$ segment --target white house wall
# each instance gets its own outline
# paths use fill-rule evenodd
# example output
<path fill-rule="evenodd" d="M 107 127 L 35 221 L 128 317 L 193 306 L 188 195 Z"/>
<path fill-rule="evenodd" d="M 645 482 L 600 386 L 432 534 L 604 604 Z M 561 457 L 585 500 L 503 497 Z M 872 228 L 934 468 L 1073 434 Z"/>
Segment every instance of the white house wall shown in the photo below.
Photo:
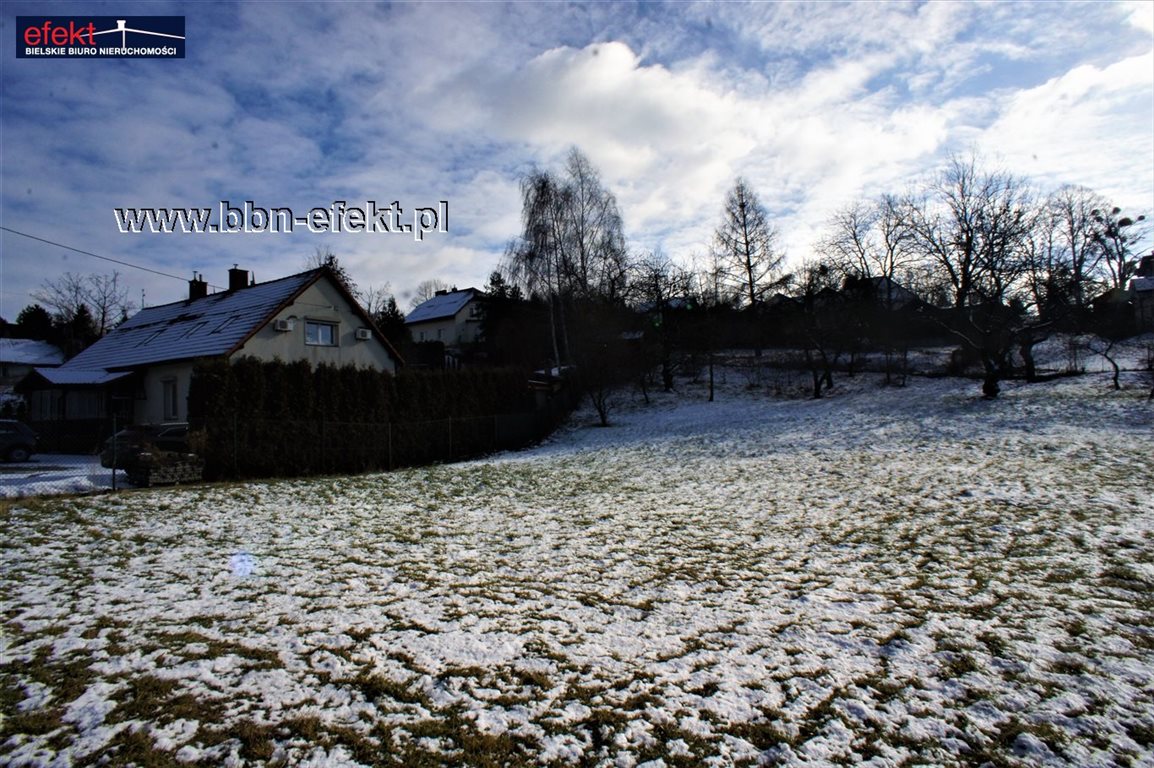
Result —
<path fill-rule="evenodd" d="M 453 317 L 414 323 L 409 326 L 413 341 L 420 342 L 440 341 L 450 347 L 473 343 L 477 341 L 480 335 L 480 322 L 476 314 L 476 301 L 470 301 L 457 312 Z"/>
<path fill-rule="evenodd" d="M 135 423 L 156 424 L 171 421 L 186 421 L 188 417 L 187 400 L 193 366 L 191 362 L 152 366 L 144 372 L 141 386 L 136 397 L 133 410 Z M 175 413 L 164 414 L 164 392 L 165 382 L 175 382 L 176 392 Z"/>
<path fill-rule="evenodd" d="M 414 341 L 421 342 L 439 341 L 451 346 L 457 343 L 457 334 L 455 321 L 452 318 L 413 324 L 409 329 Z"/>
<path fill-rule="evenodd" d="M 323 363 L 339 366 L 351 365 L 395 372 L 395 362 L 382 342 L 374 335 L 367 340 L 358 340 L 355 333 L 358 329 L 366 327 L 360 317 L 348 304 L 337 288 L 322 279 L 306 289 L 292 305 L 283 310 L 251 337 L 235 355 L 250 356 L 269 361 L 276 360 L 291 361 L 306 360 L 313 366 Z M 310 345 L 305 343 L 306 322 L 311 321 L 337 324 L 337 346 Z M 276 320 L 291 321 L 292 329 L 287 331 L 276 331 Z"/>

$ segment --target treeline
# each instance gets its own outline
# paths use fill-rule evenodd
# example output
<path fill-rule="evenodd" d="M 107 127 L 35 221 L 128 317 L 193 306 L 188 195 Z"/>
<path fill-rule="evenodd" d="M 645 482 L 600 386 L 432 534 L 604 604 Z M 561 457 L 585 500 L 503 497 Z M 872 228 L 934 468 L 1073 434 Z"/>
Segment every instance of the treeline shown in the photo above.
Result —
<path fill-rule="evenodd" d="M 473 368 L 449 371 L 410 371 L 395 375 L 351 366 L 339 367 L 242 358 L 235 361 L 206 361 L 195 366 L 188 398 L 191 448 L 206 459 L 206 476 L 213 479 L 365 471 L 475 455 L 484 451 L 521 446 L 541 436 L 559 414 L 537 410 L 525 370 L 512 368 Z"/>
<path fill-rule="evenodd" d="M 0 331 L 6 336 L 46 341 L 60 348 L 67 359 L 73 357 L 128 317 L 135 305 L 128 300 L 128 291 L 117 271 L 108 275 L 98 274 L 80 275 L 68 272 L 57 278 L 45 280 L 40 289 L 31 293 L 36 302 L 23 308 L 11 325 L 0 318 Z"/>
<path fill-rule="evenodd" d="M 1001 380 L 1013 376 L 1035 377 L 1032 348 L 1055 332 L 1098 334 L 1106 343 L 1139 330 L 1125 291 L 1139 268 L 1140 247 L 1148 231 L 1144 215 L 1131 216 L 1090 190 L 1070 185 L 1048 193 L 1009 172 L 984 168 L 976 159 L 955 157 L 940 171 L 901 194 L 887 193 L 851 204 L 833 216 L 810 256 L 787 264 L 771 214 L 748 182 L 738 178 L 724 200 L 709 252 L 676 263 L 660 252 L 638 253 L 628 250 L 618 206 L 587 158 L 574 148 L 560 171 L 535 171 L 522 179 L 522 228 L 490 282 L 482 353 L 491 360 L 574 368 L 605 420 L 599 393 L 657 371 L 667 389 L 678 360 L 711 358 L 711 351 L 740 346 L 759 352 L 771 345 L 792 347 L 813 374 L 815 397 L 831 385 L 835 361 L 851 365 L 859 351 L 882 351 L 899 384 L 909 346 L 929 341 L 957 343 L 960 359 L 981 368 L 985 395 L 997 396 Z"/>

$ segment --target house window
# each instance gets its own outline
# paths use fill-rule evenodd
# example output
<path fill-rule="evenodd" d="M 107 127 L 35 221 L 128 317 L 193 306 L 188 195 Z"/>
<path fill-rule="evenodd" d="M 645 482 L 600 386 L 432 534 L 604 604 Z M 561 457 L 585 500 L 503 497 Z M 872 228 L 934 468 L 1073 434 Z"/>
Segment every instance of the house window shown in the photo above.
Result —
<path fill-rule="evenodd" d="M 164 331 L 163 328 L 153 332 L 137 344 L 137 346 L 143 346 L 151 342 L 161 335 Z"/>
<path fill-rule="evenodd" d="M 306 321 L 305 326 L 305 342 L 308 345 L 327 346 L 337 346 L 337 328 L 336 324 L 311 321 Z"/>
<path fill-rule="evenodd" d="M 238 319 L 238 315 L 231 315 L 222 321 L 211 333 L 221 333 Z"/>
<path fill-rule="evenodd" d="M 195 324 L 184 333 L 181 338 L 189 338 L 201 332 L 209 322 L 205 321 L 202 321 Z"/>
<path fill-rule="evenodd" d="M 177 382 L 175 378 L 168 378 L 161 381 L 163 405 L 163 419 L 166 421 L 173 421 L 179 418 L 177 407 Z"/>

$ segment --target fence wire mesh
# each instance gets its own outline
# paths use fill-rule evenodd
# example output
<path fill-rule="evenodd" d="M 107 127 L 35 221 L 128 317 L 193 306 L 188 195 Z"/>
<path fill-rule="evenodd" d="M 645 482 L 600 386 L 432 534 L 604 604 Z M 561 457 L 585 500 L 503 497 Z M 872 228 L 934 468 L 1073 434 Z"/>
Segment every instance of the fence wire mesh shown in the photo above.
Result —
<path fill-rule="evenodd" d="M 102 430 L 92 425 L 84 425 L 83 436 L 68 433 L 65 424 L 38 424 L 44 450 L 34 453 L 27 461 L 0 463 L 0 499 L 122 489 L 202 478 L 208 480 L 357 473 L 460 460 L 500 451 L 525 447 L 541 439 L 553 429 L 564 412 L 562 408 L 544 408 L 540 411 L 424 421 L 384 423 L 254 419 L 203 419 L 190 424 L 189 451 L 202 459 L 203 471 L 194 478 L 177 473 L 153 472 L 149 480 L 147 475 L 102 466 L 100 452 L 103 442 L 96 437 Z M 161 460 L 161 468 L 168 467 L 175 458 Z M 110 425 L 102 433 L 112 435 Z"/>

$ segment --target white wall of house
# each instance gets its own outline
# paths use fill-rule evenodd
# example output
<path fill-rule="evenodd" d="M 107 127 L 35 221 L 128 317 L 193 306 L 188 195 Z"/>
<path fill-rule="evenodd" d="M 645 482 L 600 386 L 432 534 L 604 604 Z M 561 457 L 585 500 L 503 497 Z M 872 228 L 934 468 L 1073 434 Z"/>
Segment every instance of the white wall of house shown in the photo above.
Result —
<path fill-rule="evenodd" d="M 414 342 L 442 341 L 446 346 L 457 346 L 476 342 L 480 336 L 481 328 L 478 302 L 474 300 L 467 303 L 452 317 L 413 323 L 408 326 Z"/>
<path fill-rule="evenodd" d="M 420 342 L 440 341 L 447 345 L 453 345 L 457 343 L 457 329 L 453 317 L 439 320 L 427 321 L 410 325 L 410 331 L 413 341 Z"/>
<path fill-rule="evenodd" d="M 367 327 L 335 286 L 321 279 L 304 291 L 293 304 L 283 310 L 251 337 L 236 354 L 270 361 L 276 359 L 287 361 L 306 360 L 313 366 L 324 363 L 340 366 L 351 365 L 395 372 L 396 364 L 383 343 L 373 333 L 368 340 L 357 339 L 357 330 Z M 289 321 L 292 330 L 276 330 L 276 320 Z"/>
<path fill-rule="evenodd" d="M 176 421 L 186 421 L 188 417 L 187 400 L 193 366 L 191 362 L 184 362 L 152 366 L 144 372 L 141 387 L 134 403 L 133 416 L 135 422 L 153 424 Z"/>

